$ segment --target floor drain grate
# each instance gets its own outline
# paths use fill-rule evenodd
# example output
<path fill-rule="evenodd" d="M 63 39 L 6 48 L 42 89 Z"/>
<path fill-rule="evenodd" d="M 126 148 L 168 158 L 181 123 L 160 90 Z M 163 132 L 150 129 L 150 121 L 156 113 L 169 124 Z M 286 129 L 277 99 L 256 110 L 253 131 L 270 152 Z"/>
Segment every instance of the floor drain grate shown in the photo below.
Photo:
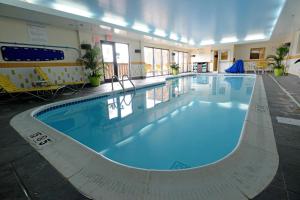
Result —
<path fill-rule="evenodd" d="M 183 169 L 190 168 L 190 166 L 179 161 L 174 161 L 170 168 L 171 169 Z"/>

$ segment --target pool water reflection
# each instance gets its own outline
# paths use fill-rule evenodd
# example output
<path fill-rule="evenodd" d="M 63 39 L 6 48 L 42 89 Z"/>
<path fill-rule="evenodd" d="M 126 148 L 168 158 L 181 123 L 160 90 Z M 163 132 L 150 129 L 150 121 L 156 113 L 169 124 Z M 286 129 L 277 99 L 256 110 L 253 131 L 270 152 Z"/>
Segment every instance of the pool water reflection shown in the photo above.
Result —
<path fill-rule="evenodd" d="M 65 107 L 59 108 L 39 115 L 38 119 L 85 145 L 106 157 L 114 161 L 128 166 L 145 169 L 166 170 L 173 170 L 196 167 L 216 162 L 232 152 L 238 143 L 253 89 L 255 77 L 251 76 L 208 76 L 202 75 L 171 79 L 164 85 L 137 90 L 136 94 L 130 93 L 120 94 Z"/>

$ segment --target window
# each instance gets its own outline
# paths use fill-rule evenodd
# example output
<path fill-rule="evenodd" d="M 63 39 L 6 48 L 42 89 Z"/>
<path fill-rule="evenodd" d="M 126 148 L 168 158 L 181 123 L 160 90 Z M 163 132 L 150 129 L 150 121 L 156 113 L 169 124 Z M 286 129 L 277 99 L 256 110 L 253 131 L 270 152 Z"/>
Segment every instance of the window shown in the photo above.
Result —
<path fill-rule="evenodd" d="M 164 75 L 169 74 L 169 51 L 167 50 L 162 50 L 162 70 Z"/>
<path fill-rule="evenodd" d="M 144 58 L 145 66 L 146 76 L 153 76 L 153 63 L 154 65 L 153 60 L 154 62 L 153 55 L 154 57 L 153 52 L 153 48 L 144 47 Z"/>
<path fill-rule="evenodd" d="M 117 63 L 124 64 L 124 63 L 127 64 L 129 63 L 129 57 L 128 46 L 127 44 L 117 43 L 115 45 L 116 51 L 116 55 Z"/>
<path fill-rule="evenodd" d="M 173 61 L 175 64 L 179 64 L 178 56 L 179 52 L 174 51 L 173 54 Z"/>
<path fill-rule="evenodd" d="M 106 63 L 112 63 L 113 61 L 113 49 L 112 45 L 104 44 L 102 46 L 103 57 L 103 61 Z"/>
<path fill-rule="evenodd" d="M 189 71 L 188 70 L 188 53 L 175 51 L 173 53 L 173 61 L 174 63 L 179 65 L 179 71 L 180 73 L 185 72 Z"/>
<path fill-rule="evenodd" d="M 160 49 L 154 49 L 154 59 L 155 65 L 154 70 L 155 76 L 158 75 L 162 75 L 162 50 Z"/>
<path fill-rule="evenodd" d="M 184 62 L 183 57 L 183 52 L 179 52 L 179 72 L 182 73 L 183 71 Z"/>
<path fill-rule="evenodd" d="M 265 48 L 251 48 L 250 51 L 250 59 L 264 59 L 265 55 Z"/>
<path fill-rule="evenodd" d="M 188 68 L 188 53 L 184 53 L 184 72 L 186 72 L 190 71 Z"/>
<path fill-rule="evenodd" d="M 169 65 L 169 52 L 168 50 L 156 48 L 144 47 L 144 56 L 145 64 L 146 76 L 157 76 L 167 74 L 169 74 L 169 69 L 168 71 Z"/>
<path fill-rule="evenodd" d="M 227 50 L 225 51 L 221 51 L 221 61 L 228 61 L 229 59 L 228 51 Z"/>

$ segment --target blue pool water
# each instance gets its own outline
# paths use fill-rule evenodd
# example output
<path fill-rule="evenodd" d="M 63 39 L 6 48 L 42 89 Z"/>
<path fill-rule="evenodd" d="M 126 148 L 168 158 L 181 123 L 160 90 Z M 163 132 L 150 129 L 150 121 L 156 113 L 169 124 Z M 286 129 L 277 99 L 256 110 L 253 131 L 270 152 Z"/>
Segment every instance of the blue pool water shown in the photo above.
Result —
<path fill-rule="evenodd" d="M 59 108 L 45 112 L 37 116 L 38 119 L 52 127 L 71 137 L 109 159 L 128 166 L 145 169 L 166 170 L 174 170 L 197 167 L 216 162 L 232 152 L 238 144 L 253 88 L 255 77 L 251 76 L 242 76 L 198 75 L 168 80 L 166 84 L 138 90 L 134 93 L 119 94 Z"/>

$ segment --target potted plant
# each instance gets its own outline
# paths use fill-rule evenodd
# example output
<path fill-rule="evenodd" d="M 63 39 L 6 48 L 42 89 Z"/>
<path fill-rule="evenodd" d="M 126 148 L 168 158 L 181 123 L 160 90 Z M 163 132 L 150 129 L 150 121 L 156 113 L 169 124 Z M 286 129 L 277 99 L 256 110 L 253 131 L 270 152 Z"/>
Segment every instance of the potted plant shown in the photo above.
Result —
<path fill-rule="evenodd" d="M 179 73 L 179 65 L 177 64 L 172 64 L 170 67 L 172 71 L 172 75 L 178 75 Z"/>
<path fill-rule="evenodd" d="M 86 49 L 86 53 L 85 54 L 81 59 L 82 63 L 85 65 L 86 69 L 89 69 L 90 73 L 88 79 L 89 77 L 90 84 L 93 86 L 99 86 L 100 84 L 101 79 L 103 75 L 104 62 L 103 64 L 102 59 L 100 56 L 100 52 L 101 54 L 100 48 L 95 46 L 96 47 Z"/>
<path fill-rule="evenodd" d="M 285 67 L 283 63 L 282 65 L 282 62 L 287 55 L 289 51 L 289 46 L 288 44 L 284 44 L 282 45 L 276 49 L 276 53 L 275 55 L 271 55 L 267 56 L 268 63 L 271 65 L 273 65 L 274 71 L 274 75 L 277 76 L 281 76 L 284 72 Z"/>

